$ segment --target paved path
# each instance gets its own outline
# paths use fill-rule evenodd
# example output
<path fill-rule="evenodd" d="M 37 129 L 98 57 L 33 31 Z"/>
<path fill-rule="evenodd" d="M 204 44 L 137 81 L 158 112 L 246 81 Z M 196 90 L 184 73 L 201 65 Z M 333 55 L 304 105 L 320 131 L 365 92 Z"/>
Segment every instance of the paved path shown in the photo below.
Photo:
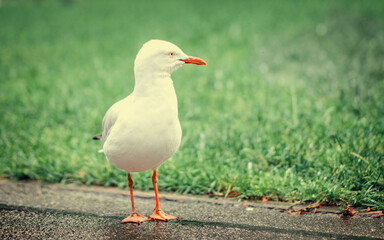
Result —
<path fill-rule="evenodd" d="M 289 214 L 278 210 L 288 209 L 289 205 L 285 204 L 258 203 L 248 204 L 242 204 L 232 200 L 201 198 L 160 193 L 160 204 L 165 212 L 175 216 L 179 216 L 181 220 L 164 223 L 146 222 L 139 225 L 135 224 L 120 224 L 121 220 L 126 217 L 130 209 L 129 195 L 127 191 L 119 190 L 114 188 L 92 187 L 83 187 L 14 182 L 2 180 L 0 184 L 0 239 L 111 239 L 273 239 L 382 239 L 384 235 L 384 219 L 367 217 L 362 215 L 358 216 L 343 218 L 333 209 L 322 209 L 318 214 Z M 136 191 L 135 201 L 139 212 L 144 215 L 151 215 L 155 204 L 153 193 L 149 193 Z"/>

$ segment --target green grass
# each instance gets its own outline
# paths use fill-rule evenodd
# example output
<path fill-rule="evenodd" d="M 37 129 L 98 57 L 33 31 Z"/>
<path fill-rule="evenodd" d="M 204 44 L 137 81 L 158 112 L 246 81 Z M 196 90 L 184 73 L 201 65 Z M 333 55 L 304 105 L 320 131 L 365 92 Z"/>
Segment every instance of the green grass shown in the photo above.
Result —
<path fill-rule="evenodd" d="M 0 11 L 0 176 L 15 180 L 30 179 L 51 182 L 97 184 L 123 187 L 127 185 L 125 172 L 110 165 L 102 154 L 97 153 L 101 143 L 92 141 L 91 137 L 101 132 L 101 120 L 109 106 L 130 93 L 133 88 L 133 63 L 136 53 L 144 42 L 152 38 L 164 39 L 175 43 L 188 54 L 200 57 L 209 62 L 207 67 L 186 66 L 174 73 L 173 77 L 179 101 L 179 112 L 183 133 L 181 148 L 173 157 L 159 168 L 159 186 L 161 190 L 197 194 L 240 194 L 240 198 L 259 198 L 264 196 L 295 201 L 325 201 L 384 209 L 384 1 L 378 1 L 281 1 L 164 1 L 152 2 L 75 0 L 71 1 L 25 1 L 2 1 Z M 136 189 L 151 190 L 151 171 L 133 174 Z"/>

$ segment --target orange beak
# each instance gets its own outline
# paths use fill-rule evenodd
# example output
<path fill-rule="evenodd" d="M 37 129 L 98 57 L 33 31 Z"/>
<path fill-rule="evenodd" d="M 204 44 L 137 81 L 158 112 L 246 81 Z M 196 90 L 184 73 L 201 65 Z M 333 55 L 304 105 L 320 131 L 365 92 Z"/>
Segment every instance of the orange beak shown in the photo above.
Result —
<path fill-rule="evenodd" d="M 203 65 L 207 65 L 207 63 L 203 60 L 199 58 L 193 57 L 189 57 L 185 59 L 179 59 L 179 60 L 184 62 L 188 64 Z"/>

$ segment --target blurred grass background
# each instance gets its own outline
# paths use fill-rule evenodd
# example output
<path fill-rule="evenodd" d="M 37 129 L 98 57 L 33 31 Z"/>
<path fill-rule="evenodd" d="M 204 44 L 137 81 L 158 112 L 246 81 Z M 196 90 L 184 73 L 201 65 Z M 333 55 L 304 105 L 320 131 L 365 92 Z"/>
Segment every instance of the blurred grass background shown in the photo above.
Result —
<path fill-rule="evenodd" d="M 102 154 L 97 153 L 101 143 L 92 141 L 91 137 L 101 132 L 101 121 L 106 111 L 113 103 L 129 94 L 133 88 L 133 61 L 141 45 L 148 40 L 156 38 L 173 42 L 188 54 L 200 57 L 209 62 L 207 67 L 186 66 L 174 73 L 173 78 L 179 102 L 179 112 L 183 133 L 182 145 L 176 155 L 159 168 L 159 186 L 160 190 L 199 194 L 212 194 L 257 199 L 263 196 L 273 199 L 296 201 L 325 201 L 384 209 L 384 1 L 240 1 L 105 1 L 97 0 L 47 1 L 8 0 L 0 2 L 0 176 L 15 180 L 31 179 L 49 182 L 80 183 L 126 187 L 126 173 L 110 165 Z M 136 189 L 152 190 L 151 171 L 133 174 Z"/>

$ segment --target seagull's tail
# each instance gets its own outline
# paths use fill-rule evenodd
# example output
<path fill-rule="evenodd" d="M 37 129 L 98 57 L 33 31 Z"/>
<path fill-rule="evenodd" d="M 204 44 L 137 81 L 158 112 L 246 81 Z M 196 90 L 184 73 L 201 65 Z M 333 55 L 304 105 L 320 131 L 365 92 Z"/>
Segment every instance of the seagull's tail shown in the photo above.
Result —
<path fill-rule="evenodd" d="M 96 140 L 101 140 L 102 136 L 103 135 L 97 135 L 99 136 L 95 136 L 91 139 Z M 104 151 L 105 150 L 102 149 L 98 150 L 98 153 L 104 153 Z"/>
<path fill-rule="evenodd" d="M 101 140 L 102 136 L 103 135 L 97 135 L 99 136 L 95 136 L 91 139 L 96 140 Z"/>

